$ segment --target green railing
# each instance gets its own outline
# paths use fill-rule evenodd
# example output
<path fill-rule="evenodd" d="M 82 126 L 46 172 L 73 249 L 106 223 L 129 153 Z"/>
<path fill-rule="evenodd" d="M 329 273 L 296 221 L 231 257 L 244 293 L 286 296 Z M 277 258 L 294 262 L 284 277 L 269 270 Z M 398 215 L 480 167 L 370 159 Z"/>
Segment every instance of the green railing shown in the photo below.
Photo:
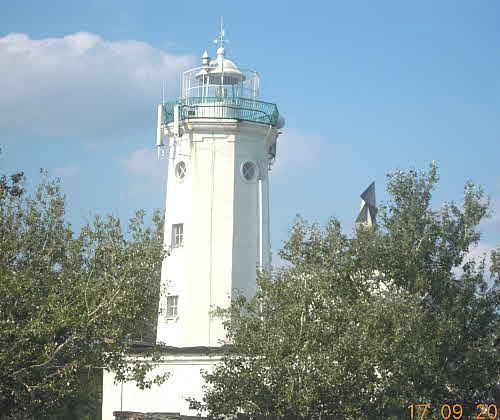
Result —
<path fill-rule="evenodd" d="M 179 117 L 181 120 L 206 118 L 225 119 L 233 119 L 275 125 L 277 124 L 279 113 L 276 104 L 243 98 L 205 97 L 191 97 L 164 103 L 165 113 L 165 117 L 164 122 L 168 124 L 174 121 L 174 105 L 179 104 Z"/>

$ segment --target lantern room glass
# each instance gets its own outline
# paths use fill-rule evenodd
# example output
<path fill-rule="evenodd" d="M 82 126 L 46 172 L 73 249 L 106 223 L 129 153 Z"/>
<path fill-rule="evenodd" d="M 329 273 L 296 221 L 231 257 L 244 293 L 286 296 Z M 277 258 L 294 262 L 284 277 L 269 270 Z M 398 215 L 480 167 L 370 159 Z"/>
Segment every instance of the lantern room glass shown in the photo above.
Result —
<path fill-rule="evenodd" d="M 260 77 L 256 71 L 244 69 L 237 69 L 241 73 L 243 77 L 235 77 L 233 72 L 224 73 L 210 74 L 205 67 L 199 67 L 184 72 L 182 76 L 182 98 L 204 97 L 207 98 L 242 98 L 258 100 L 260 93 Z"/>

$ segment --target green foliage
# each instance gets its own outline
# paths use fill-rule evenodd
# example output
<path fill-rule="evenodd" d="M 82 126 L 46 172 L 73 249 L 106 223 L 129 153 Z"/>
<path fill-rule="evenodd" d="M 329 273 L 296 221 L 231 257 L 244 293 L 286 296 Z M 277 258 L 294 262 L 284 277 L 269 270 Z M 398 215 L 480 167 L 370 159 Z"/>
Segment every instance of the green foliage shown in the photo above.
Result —
<path fill-rule="evenodd" d="M 492 264 L 491 267 L 491 271 L 492 279 L 498 284 L 500 284 L 500 245 L 496 250 L 492 251 L 491 260 Z"/>
<path fill-rule="evenodd" d="M 481 189 L 469 183 L 465 187 L 463 204 L 446 203 L 438 211 L 430 208 L 432 192 L 439 178 L 435 165 L 426 172 L 396 172 L 388 176 L 389 201 L 379 210 L 377 228 L 358 227 L 353 238 L 344 234 L 338 221 L 331 219 L 323 230 L 298 219 L 281 253 L 290 266 L 258 275 L 259 291 L 253 299 L 237 298 L 227 310 L 218 309 L 217 314 L 223 317 L 231 345 L 213 372 L 204 374 L 207 384 L 203 401 L 191 401 L 192 408 L 206 409 L 214 417 L 240 412 L 256 415 L 307 418 L 406 418 L 409 404 L 473 401 L 486 402 L 495 397 L 500 379 L 500 366 L 496 344 L 499 339 L 499 289 L 489 280 L 483 264 L 467 261 L 467 253 L 480 239 L 478 224 L 488 213 L 488 203 Z M 493 274 L 498 282 L 500 253 L 493 255 Z"/>
<path fill-rule="evenodd" d="M 65 200 L 59 181 L 53 181 L 46 176 L 33 194 L 26 193 L 24 175 L 20 173 L 0 177 L 0 416 L 30 418 L 85 418 L 85 412 L 92 412 L 99 407 L 99 391 L 103 368 L 116 370 L 121 378 L 133 377 L 142 386 L 151 386 L 144 376 L 150 365 L 138 362 L 132 365 L 126 363 L 125 357 L 129 347 L 128 340 L 154 335 L 159 292 L 160 266 L 165 254 L 162 243 L 162 217 L 158 213 L 153 216 L 153 227 L 145 227 L 143 211 L 137 212 L 130 222 L 125 233 L 118 219 L 112 216 L 104 218 L 97 216 L 76 234 L 65 220 Z"/>

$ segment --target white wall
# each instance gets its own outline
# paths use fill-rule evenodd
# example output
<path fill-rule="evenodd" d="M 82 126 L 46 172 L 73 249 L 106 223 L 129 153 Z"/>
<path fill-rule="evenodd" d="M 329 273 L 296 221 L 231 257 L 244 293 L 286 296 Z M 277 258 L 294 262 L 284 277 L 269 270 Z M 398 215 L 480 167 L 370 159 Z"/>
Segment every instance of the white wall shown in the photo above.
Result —
<path fill-rule="evenodd" d="M 251 181 L 244 180 L 241 175 L 241 164 L 249 160 L 258 164 L 263 190 L 263 242 L 264 268 L 269 266 L 270 247 L 269 243 L 268 176 L 267 150 L 269 137 L 277 135 L 276 130 L 262 124 L 237 122 L 233 120 L 194 120 L 185 126 L 180 141 L 170 135 L 170 157 L 167 190 L 165 244 L 171 245 L 171 224 L 184 223 L 184 247 L 174 248 L 162 267 L 162 283 L 171 294 L 178 294 L 178 317 L 174 319 L 159 318 L 157 340 L 172 346 L 216 346 L 226 337 L 220 320 L 212 318 L 209 313 L 212 307 L 228 306 L 234 290 L 238 289 L 248 295 L 255 293 L 256 268 L 259 262 L 259 226 L 258 183 L 257 178 Z M 181 183 L 174 173 L 175 165 L 182 160 L 187 164 L 187 175 Z M 165 295 L 160 305 L 166 305 Z"/>
<path fill-rule="evenodd" d="M 185 356 L 180 355 L 168 357 L 161 363 L 156 366 L 150 377 L 169 372 L 170 376 L 166 382 L 159 386 L 154 384 L 151 389 L 140 390 L 134 382 L 114 383 L 114 373 L 104 371 L 103 378 L 103 397 L 102 420 L 114 420 L 113 411 L 160 412 L 177 412 L 184 415 L 198 415 L 196 411 L 189 410 L 188 404 L 184 398 L 191 397 L 201 401 L 203 380 L 200 373 L 202 369 L 210 372 L 219 357 L 211 358 L 207 356 L 197 355 Z"/>

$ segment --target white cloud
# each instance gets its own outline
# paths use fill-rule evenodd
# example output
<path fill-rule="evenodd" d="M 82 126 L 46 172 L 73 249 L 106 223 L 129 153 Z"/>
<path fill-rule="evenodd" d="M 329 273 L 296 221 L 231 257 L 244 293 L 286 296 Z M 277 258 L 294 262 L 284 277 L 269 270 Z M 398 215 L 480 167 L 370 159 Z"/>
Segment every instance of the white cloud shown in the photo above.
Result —
<path fill-rule="evenodd" d="M 61 167 L 55 168 L 54 171 L 55 176 L 60 177 L 70 177 L 77 176 L 80 172 L 80 166 L 75 164 L 72 164 Z"/>
<path fill-rule="evenodd" d="M 167 96 L 174 98 L 178 95 L 178 77 L 181 71 L 193 65 L 192 56 L 170 54 L 139 41 L 108 41 L 95 34 L 81 32 L 59 38 L 33 39 L 24 34 L 10 34 L 0 38 L 0 130 L 10 138 L 21 134 L 39 137 L 56 137 L 68 139 L 91 137 L 105 138 L 124 130 L 140 129 L 154 125 L 155 104 L 161 100 L 162 85 L 165 80 Z"/>
<path fill-rule="evenodd" d="M 327 144 L 325 138 L 319 135 L 310 133 L 305 133 L 300 130 L 292 128 L 289 129 L 285 128 L 282 135 L 278 137 L 276 162 L 273 166 L 273 175 L 280 175 L 292 170 L 306 166 L 312 162 L 316 161 L 324 151 Z"/>
<path fill-rule="evenodd" d="M 495 248 L 494 246 L 485 242 L 481 242 L 474 247 L 474 248 L 470 249 L 468 255 L 466 256 L 466 260 L 474 260 L 478 263 L 484 259 L 485 259 L 485 272 L 488 276 L 491 265 L 491 261 L 490 259 L 491 253 Z"/>
<path fill-rule="evenodd" d="M 163 191 L 166 183 L 167 169 L 167 161 L 163 159 L 159 160 L 154 149 L 141 148 L 134 151 L 126 157 L 120 160 L 120 164 L 125 168 L 129 175 L 131 180 L 129 187 L 129 193 L 135 195 L 139 193 L 155 191 Z"/>
<path fill-rule="evenodd" d="M 494 279 L 491 275 L 490 271 L 491 267 L 491 252 L 496 248 L 489 243 L 485 242 L 480 242 L 474 247 L 470 249 L 468 253 L 465 257 L 463 262 L 464 264 L 470 261 L 475 261 L 478 265 L 484 260 L 485 267 L 484 268 L 484 276 L 489 286 L 493 284 Z M 463 273 L 463 267 L 454 267 L 452 271 L 459 278 Z"/>
<path fill-rule="evenodd" d="M 130 174 L 137 175 L 148 178 L 151 180 L 157 179 L 161 176 L 163 176 L 166 171 L 166 165 L 164 160 L 158 160 L 155 149 L 146 148 L 142 148 L 134 151 L 128 156 L 120 161 Z"/>

